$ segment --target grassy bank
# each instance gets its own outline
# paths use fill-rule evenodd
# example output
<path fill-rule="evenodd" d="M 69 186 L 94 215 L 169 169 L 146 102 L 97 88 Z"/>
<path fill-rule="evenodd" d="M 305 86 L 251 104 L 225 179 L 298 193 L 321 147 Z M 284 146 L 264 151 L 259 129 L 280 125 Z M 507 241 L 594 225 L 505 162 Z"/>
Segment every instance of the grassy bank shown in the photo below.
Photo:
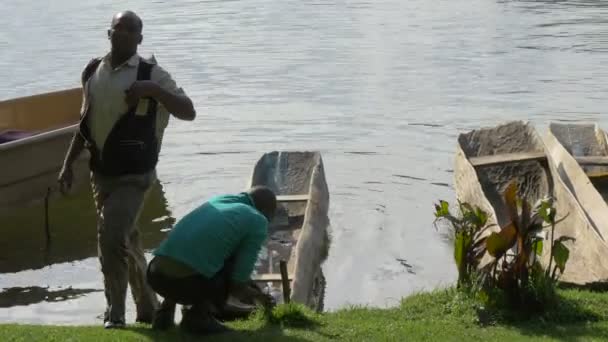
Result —
<path fill-rule="evenodd" d="M 504 312 L 484 310 L 471 300 L 451 289 L 413 295 L 405 299 L 400 306 L 392 309 L 352 308 L 322 315 L 315 314 L 295 306 L 283 306 L 276 308 L 271 316 L 257 315 L 248 320 L 231 323 L 236 332 L 211 338 L 198 338 L 207 341 L 314 341 L 335 339 L 354 341 L 426 341 L 462 341 L 469 340 L 496 341 L 563 340 L 578 341 L 608 341 L 608 293 L 573 290 L 559 290 L 561 299 L 559 307 L 540 316 L 520 317 Z M 100 326 L 88 327 L 69 327 L 14 325 L 0 325 L 0 341 L 189 341 L 198 340 L 175 329 L 161 334 L 154 332 L 147 326 L 132 326 L 120 331 L 105 331 Z"/>

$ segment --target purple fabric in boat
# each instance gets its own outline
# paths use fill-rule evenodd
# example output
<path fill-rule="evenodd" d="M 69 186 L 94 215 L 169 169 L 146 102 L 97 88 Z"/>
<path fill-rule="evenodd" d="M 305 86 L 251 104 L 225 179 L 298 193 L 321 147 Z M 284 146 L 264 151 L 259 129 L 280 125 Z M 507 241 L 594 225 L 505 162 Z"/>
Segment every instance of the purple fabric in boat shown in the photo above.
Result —
<path fill-rule="evenodd" d="M 8 131 L 4 131 L 0 132 L 0 144 L 1 144 L 21 139 L 35 135 L 37 133 L 25 131 L 11 130 L 6 130 Z"/>

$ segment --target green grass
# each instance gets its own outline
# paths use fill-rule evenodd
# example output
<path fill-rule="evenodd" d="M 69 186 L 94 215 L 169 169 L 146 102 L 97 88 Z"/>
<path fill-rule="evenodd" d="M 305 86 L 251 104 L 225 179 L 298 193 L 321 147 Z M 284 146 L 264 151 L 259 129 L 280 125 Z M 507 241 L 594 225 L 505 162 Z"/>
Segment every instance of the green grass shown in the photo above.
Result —
<path fill-rule="evenodd" d="M 400 306 L 392 309 L 375 309 L 355 307 L 320 315 L 294 305 L 277 307 L 270 316 L 258 313 L 247 320 L 229 324 L 238 331 L 221 336 L 196 338 L 174 329 L 164 333 L 156 333 L 147 326 L 141 325 L 132 326 L 120 331 L 105 331 L 100 326 L 84 327 L 33 326 L 27 325 L 0 325 L 0 341 L 203 341 L 319 341 L 331 339 L 353 341 L 555 341 L 608 341 L 608 293 L 603 293 L 571 289 L 559 290 L 560 303 L 557 308 L 540 316 L 524 318 L 505 312 L 492 312 L 479 307 L 473 300 L 451 289 L 413 295 L 403 300 Z"/>

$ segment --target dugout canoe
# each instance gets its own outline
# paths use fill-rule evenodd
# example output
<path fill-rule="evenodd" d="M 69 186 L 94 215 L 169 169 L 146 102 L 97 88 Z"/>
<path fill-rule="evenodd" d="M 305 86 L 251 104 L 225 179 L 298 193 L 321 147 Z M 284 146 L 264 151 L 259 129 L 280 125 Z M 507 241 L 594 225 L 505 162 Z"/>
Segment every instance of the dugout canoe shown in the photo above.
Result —
<path fill-rule="evenodd" d="M 553 198 L 558 218 L 565 218 L 556 225 L 555 238 L 565 234 L 577 239 L 575 243 L 570 242 L 566 243 L 570 249 L 570 259 L 560 280 L 576 284 L 585 284 L 600 281 L 608 276 L 607 268 L 596 261 L 606 258 L 604 242 L 594 236 L 594 229 L 580 203 L 573 194 L 576 188 L 569 188 L 559 174 L 560 162 L 555 158 L 556 153 L 547 148 L 545 141 L 530 122 L 511 121 L 492 127 L 483 128 L 459 135 L 454 170 L 456 195 L 459 200 L 479 207 L 489 213 L 489 223 L 503 226 L 509 222 L 509 217 L 501 195 L 510 181 L 516 180 L 519 187 L 518 194 L 532 204 L 545 197 Z M 543 262 L 546 266 L 548 262 L 550 244 L 545 242 Z"/>
<path fill-rule="evenodd" d="M 577 222 L 567 225 L 559 225 L 560 235 L 565 234 L 576 238 L 576 253 L 584 262 L 569 265 L 570 271 L 569 277 L 576 283 L 599 283 L 608 281 L 608 264 L 602 261 L 608 259 L 608 206 L 606 202 L 608 198 L 608 140 L 605 132 L 597 124 L 589 123 L 563 123 L 551 122 L 545 138 L 545 144 L 556 175 L 575 201 L 571 204 L 582 211 L 582 218 Z M 565 213 L 578 211 L 573 208 L 564 208 Z"/>
<path fill-rule="evenodd" d="M 263 155 L 256 163 L 247 186 L 264 185 L 270 187 L 277 195 L 278 206 L 276 215 L 269 227 L 269 238 L 261 252 L 253 279 L 260 288 L 275 294 L 279 302 L 289 301 L 303 304 L 318 312 L 323 311 L 326 282 L 322 266 L 328 255 L 330 245 L 328 212 L 329 206 L 329 192 L 326 180 L 322 158 L 320 152 L 276 151 Z M 249 312 L 252 308 L 230 300 L 224 313 Z M 284 273 L 285 277 L 281 277 L 281 261 L 285 262 L 286 268 Z M 282 280 L 287 280 L 284 288 Z"/>

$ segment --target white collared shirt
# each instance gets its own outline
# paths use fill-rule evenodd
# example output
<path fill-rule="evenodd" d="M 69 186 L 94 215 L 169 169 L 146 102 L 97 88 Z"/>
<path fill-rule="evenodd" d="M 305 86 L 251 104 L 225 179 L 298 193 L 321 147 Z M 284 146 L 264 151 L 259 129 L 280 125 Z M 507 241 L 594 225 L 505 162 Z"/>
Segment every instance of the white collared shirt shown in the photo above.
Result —
<path fill-rule="evenodd" d="M 140 57 L 137 53 L 124 63 L 112 69 L 110 53 L 105 56 L 85 86 L 87 99 L 90 106 L 88 117 L 91 136 L 98 148 L 102 150 L 106 140 L 114 125 L 122 115 L 128 111 L 128 106 L 125 100 L 125 93 L 136 80 Z M 173 93 L 184 94 L 183 89 L 179 88 L 169 73 L 157 64 L 153 56 L 145 61 L 156 65 L 152 69 L 150 79 L 158 84 L 164 89 Z M 157 108 L 157 125 L 156 133 L 159 140 L 159 150 L 164 131 L 168 123 L 170 114 L 164 106 L 159 102 Z M 141 99 L 140 105 L 147 100 Z"/>

